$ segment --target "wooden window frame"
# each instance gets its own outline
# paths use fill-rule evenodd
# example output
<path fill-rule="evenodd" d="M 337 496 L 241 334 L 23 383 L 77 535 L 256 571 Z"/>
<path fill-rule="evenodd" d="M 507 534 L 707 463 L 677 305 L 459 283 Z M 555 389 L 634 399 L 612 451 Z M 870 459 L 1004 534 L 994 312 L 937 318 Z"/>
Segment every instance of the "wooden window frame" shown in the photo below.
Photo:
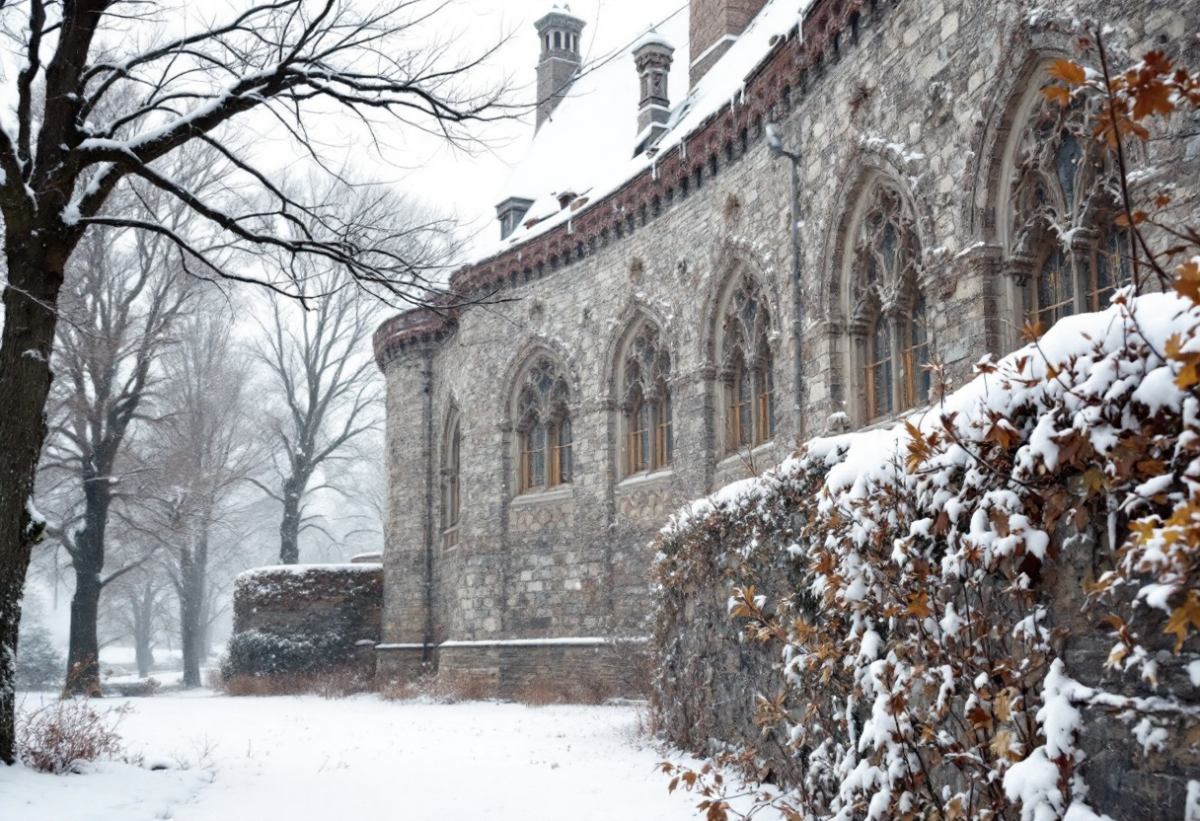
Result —
<path fill-rule="evenodd" d="M 450 425 L 450 432 L 445 444 L 445 460 L 444 469 L 445 481 L 443 497 L 443 546 L 449 548 L 458 545 L 458 533 L 462 511 L 461 460 L 461 426 L 458 418 L 453 418 Z"/>
<path fill-rule="evenodd" d="M 620 464 L 623 477 L 649 473 L 669 468 L 671 461 L 670 433 L 671 413 L 669 378 L 671 370 L 670 358 L 657 325 L 648 319 L 638 323 L 622 348 L 620 381 L 623 397 L 619 403 L 623 450 Z"/>

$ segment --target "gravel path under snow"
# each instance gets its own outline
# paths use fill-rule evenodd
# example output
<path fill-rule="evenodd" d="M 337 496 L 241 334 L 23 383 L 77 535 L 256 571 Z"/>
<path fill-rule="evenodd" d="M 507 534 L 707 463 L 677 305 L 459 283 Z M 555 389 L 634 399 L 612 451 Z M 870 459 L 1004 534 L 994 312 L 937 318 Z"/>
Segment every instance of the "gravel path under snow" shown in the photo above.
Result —
<path fill-rule="evenodd" d="M 0 767 L 0 816 L 9 821 L 141 821 L 146 818 L 185 821 L 479 821 L 600 821 L 694 821 L 696 796 L 666 793 L 667 779 L 654 768 L 660 756 L 637 735 L 637 713 L 632 707 L 528 706 L 489 702 L 446 704 L 383 701 L 371 695 L 331 701 L 317 697 L 233 698 L 198 692 L 129 700 L 135 708 L 120 727 L 131 752 L 145 756 L 144 767 L 105 763 L 82 775 L 46 776 L 21 767 Z M 101 706 L 119 706 L 125 699 L 106 699 Z M 150 765 L 167 765 L 166 770 L 150 771 Z"/>

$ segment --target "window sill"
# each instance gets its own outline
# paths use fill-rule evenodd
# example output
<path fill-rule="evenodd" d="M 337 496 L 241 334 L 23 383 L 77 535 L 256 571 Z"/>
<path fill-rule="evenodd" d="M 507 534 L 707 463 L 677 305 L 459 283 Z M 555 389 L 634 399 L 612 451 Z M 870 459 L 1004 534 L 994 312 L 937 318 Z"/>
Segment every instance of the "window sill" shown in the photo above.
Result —
<path fill-rule="evenodd" d="M 568 483 L 546 490 L 533 490 L 525 491 L 514 497 L 510 503 L 512 507 L 539 506 L 537 505 L 558 503 L 564 501 L 569 501 L 573 499 L 573 486 Z"/>
<path fill-rule="evenodd" d="M 652 472 L 643 472 L 630 475 L 620 480 L 615 489 L 619 493 L 623 491 L 631 491 L 646 486 L 653 486 L 668 483 L 674 479 L 674 470 L 670 467 L 665 467 Z"/>
<path fill-rule="evenodd" d="M 745 466 L 748 461 L 758 469 L 761 458 L 771 456 L 767 463 L 762 466 L 759 472 L 774 467 L 776 463 L 774 457 L 775 443 L 773 439 L 751 449 L 748 454 L 741 451 L 722 457 L 717 463 L 717 472 L 723 472 L 735 467 Z"/>
<path fill-rule="evenodd" d="M 892 427 L 906 420 L 912 420 L 916 417 L 915 423 L 919 426 L 919 421 L 936 408 L 937 404 L 932 403 L 905 410 L 891 416 L 877 418 L 852 430 L 855 432 L 868 431 Z"/>

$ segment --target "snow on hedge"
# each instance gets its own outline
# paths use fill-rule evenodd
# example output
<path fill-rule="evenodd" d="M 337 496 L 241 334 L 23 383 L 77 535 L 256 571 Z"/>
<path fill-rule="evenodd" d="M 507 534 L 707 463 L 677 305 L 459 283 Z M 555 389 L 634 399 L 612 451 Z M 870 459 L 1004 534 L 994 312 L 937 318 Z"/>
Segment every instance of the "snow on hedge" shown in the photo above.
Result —
<path fill-rule="evenodd" d="M 814 440 L 766 476 L 738 482 L 682 509 L 659 535 L 662 608 L 678 607 L 678 591 L 695 582 L 702 556 L 750 557 L 780 550 L 793 557 L 804 580 L 778 602 L 766 602 L 750 577 L 734 590 L 729 611 L 745 623 L 748 639 L 783 643 L 779 680 L 755 682 L 762 693 L 785 692 L 786 699 L 760 697 L 762 723 L 786 729 L 801 776 L 788 796 L 807 818 L 906 817 L 914 808 L 936 806 L 942 818 L 1095 819 L 1079 769 L 1085 758 L 1081 733 L 1089 709 L 1122 714 L 1139 757 L 1163 747 L 1200 719 L 1194 690 L 1134 698 L 1136 686 L 1158 686 L 1162 664 L 1179 664 L 1170 653 L 1196 649 L 1195 632 L 1200 626 L 1200 538 L 1199 310 L 1176 294 L 1120 295 L 1105 312 L 1064 318 L 1040 339 L 998 361 L 982 360 L 972 383 L 891 427 Z M 1109 690 L 1076 682 L 1060 655 L 1065 634 L 1090 630 L 1101 615 L 1114 640 L 1107 660 Z M 1047 565 L 1078 563 L 1084 546 L 1096 573 L 1081 591 L 1069 574 L 1042 574 Z M 659 694 L 669 722 L 671 694 Z M 660 608 L 663 623 L 678 616 Z"/>

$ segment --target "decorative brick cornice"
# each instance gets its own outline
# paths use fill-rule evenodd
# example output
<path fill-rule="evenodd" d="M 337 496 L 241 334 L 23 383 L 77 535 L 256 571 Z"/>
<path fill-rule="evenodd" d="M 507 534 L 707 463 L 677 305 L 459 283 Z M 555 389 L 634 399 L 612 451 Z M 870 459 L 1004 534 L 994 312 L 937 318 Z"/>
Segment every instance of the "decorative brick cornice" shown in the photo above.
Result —
<path fill-rule="evenodd" d="M 373 336 L 373 350 L 378 367 L 382 370 L 392 361 L 406 351 L 438 345 L 453 333 L 457 326 L 457 313 L 452 307 L 440 306 L 420 307 L 397 315 L 385 321 L 378 327 Z"/>
<path fill-rule="evenodd" d="M 638 230 L 671 205 L 666 198 L 668 191 L 678 193 L 685 180 L 716 157 L 720 166 L 743 155 L 745 147 L 761 138 L 762 126 L 787 114 L 804 88 L 821 79 L 825 66 L 836 62 L 863 21 L 860 10 L 869 3 L 878 9 L 871 14 L 877 16 L 894 0 L 817 0 L 802 20 L 803 37 L 797 37 L 798 27 L 776 42 L 746 79 L 745 92 L 739 104 L 726 103 L 690 134 L 615 191 L 543 234 L 459 270 L 451 277 L 444 304 L 448 308 L 486 300 L 503 287 L 542 278 Z M 422 309 L 407 312 L 383 323 L 374 335 L 375 355 L 381 368 L 399 353 L 417 344 L 437 344 L 457 327 L 452 312 Z"/>

